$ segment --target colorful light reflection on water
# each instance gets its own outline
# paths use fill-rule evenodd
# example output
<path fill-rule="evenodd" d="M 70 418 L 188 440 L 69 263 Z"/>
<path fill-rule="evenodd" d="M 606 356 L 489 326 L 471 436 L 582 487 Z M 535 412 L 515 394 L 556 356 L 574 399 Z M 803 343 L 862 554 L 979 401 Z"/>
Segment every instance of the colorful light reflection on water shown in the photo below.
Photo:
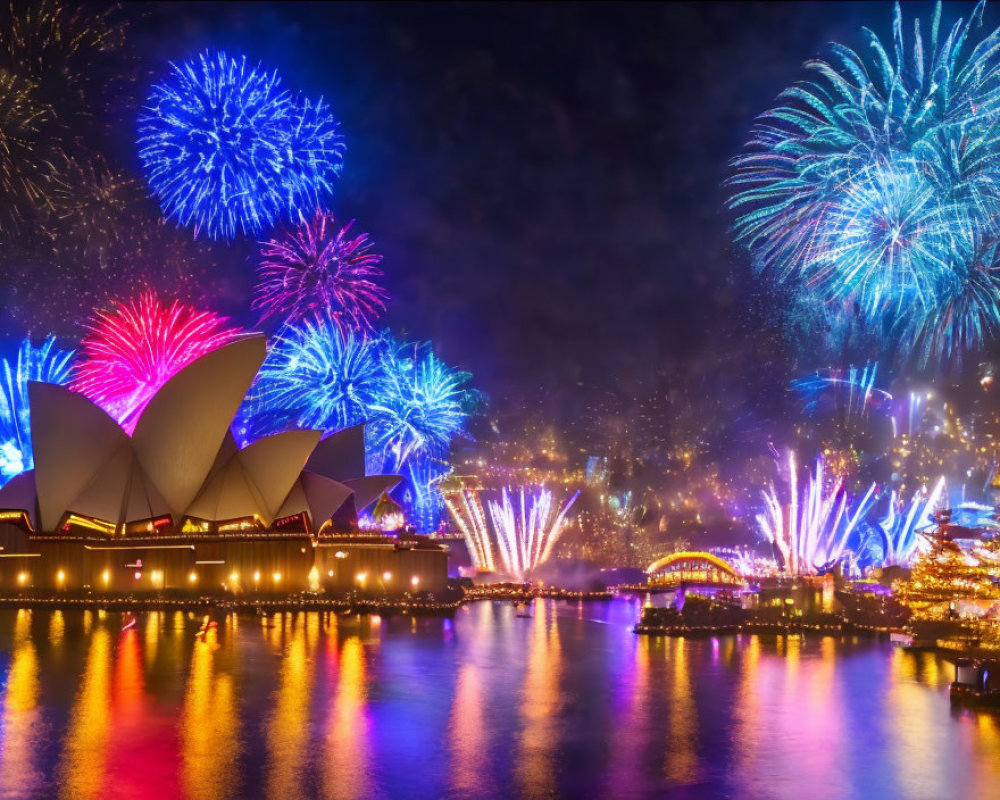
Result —
<path fill-rule="evenodd" d="M 0 798 L 130 798 L 420 798 L 677 797 L 810 798 L 995 798 L 1000 779 L 1000 716 L 952 711 L 946 694 L 952 667 L 932 654 L 909 654 L 867 639 L 725 637 L 690 640 L 635 637 L 628 629 L 638 609 L 632 603 L 564 604 L 538 601 L 533 619 L 517 618 L 510 606 L 479 604 L 463 608 L 453 620 L 285 614 L 266 620 L 229 617 L 205 637 L 195 636 L 201 620 L 179 612 L 148 614 L 124 632 L 120 615 L 88 612 L 0 611 Z"/>

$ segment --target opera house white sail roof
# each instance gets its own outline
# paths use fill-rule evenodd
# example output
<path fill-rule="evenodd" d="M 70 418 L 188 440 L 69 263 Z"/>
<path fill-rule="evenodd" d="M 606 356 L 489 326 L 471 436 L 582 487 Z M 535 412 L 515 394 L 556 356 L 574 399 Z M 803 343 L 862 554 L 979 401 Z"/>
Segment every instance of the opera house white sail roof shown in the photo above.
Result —
<path fill-rule="evenodd" d="M 30 383 L 29 394 L 35 469 L 14 477 L 0 492 L 0 509 L 24 510 L 37 531 L 56 532 L 72 517 L 98 521 L 111 532 L 131 523 L 168 518 L 176 531 L 189 519 L 214 523 L 226 520 L 253 518 L 265 529 L 277 520 L 305 513 L 314 532 L 349 502 L 358 513 L 400 482 L 400 476 L 365 476 L 364 425 L 359 425 L 323 438 L 320 431 L 296 430 L 265 437 L 239 450 L 229 427 L 266 354 L 264 336 L 251 334 L 207 354 L 173 376 L 146 406 L 131 436 L 91 400 L 56 384 Z"/>

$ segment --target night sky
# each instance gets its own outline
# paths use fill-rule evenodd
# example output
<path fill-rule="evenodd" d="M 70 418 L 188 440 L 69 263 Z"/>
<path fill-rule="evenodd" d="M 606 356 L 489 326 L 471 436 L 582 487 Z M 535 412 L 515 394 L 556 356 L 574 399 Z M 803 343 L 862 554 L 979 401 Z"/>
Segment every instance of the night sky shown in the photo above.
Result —
<path fill-rule="evenodd" d="M 445 360 L 470 372 L 496 415 L 529 409 L 566 428 L 595 408 L 599 414 L 682 384 L 688 403 L 706 393 L 727 393 L 727 408 L 764 405 L 796 369 L 817 367 L 808 337 L 792 347 L 781 329 L 782 298 L 751 275 L 748 256 L 731 246 L 722 183 L 753 122 L 783 88 L 804 74 L 801 65 L 833 39 L 861 47 L 861 25 L 888 33 L 891 4 L 469 4 L 306 5 L 261 3 L 128 6 L 138 98 L 171 60 L 184 60 L 209 47 L 228 49 L 279 70 L 287 88 L 323 95 L 340 118 L 348 147 L 345 169 L 331 209 L 369 233 L 385 256 L 386 284 L 394 296 L 384 322 L 399 333 L 432 341 Z M 214 264 L 205 273 L 202 303 L 251 327 L 257 321 L 248 311 L 256 249 L 247 242 L 212 246 Z M 131 130 L 122 125 L 110 146 L 120 161 L 139 174 Z M 908 13 L 931 14 L 929 2 Z M 116 111 L 134 117 L 125 99 Z"/>

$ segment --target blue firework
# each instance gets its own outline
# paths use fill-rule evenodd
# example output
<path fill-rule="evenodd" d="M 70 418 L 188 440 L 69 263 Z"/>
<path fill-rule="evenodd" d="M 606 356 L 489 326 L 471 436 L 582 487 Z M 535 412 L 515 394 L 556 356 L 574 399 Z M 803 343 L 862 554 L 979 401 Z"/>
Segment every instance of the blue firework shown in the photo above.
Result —
<path fill-rule="evenodd" d="M 341 167 L 344 147 L 337 123 L 326 104 L 294 96 L 282 87 L 279 75 L 248 64 L 246 57 L 233 58 L 224 52 L 206 52 L 193 60 L 172 66 L 171 76 L 153 87 L 139 120 L 138 153 L 152 189 L 166 216 L 214 239 L 256 233 L 271 226 L 278 218 L 310 215 L 330 192 Z"/>
<path fill-rule="evenodd" d="M 243 428 L 240 438 L 247 440 L 292 426 L 329 431 L 335 431 L 367 420 L 384 392 L 383 345 L 381 340 L 344 331 L 327 315 L 284 326 L 275 337 L 241 414 Z"/>
<path fill-rule="evenodd" d="M 382 458 L 382 470 L 396 472 L 412 461 L 425 458 L 438 458 L 446 454 L 453 438 L 464 434 L 468 417 L 467 396 L 464 386 L 469 377 L 466 373 L 449 368 L 433 353 L 428 343 L 391 346 L 387 344 L 382 360 L 385 379 L 377 400 L 373 406 L 371 443 L 377 458 Z"/>
<path fill-rule="evenodd" d="M 736 211 L 735 237 L 749 248 L 755 266 L 819 298 L 834 314 L 856 320 L 871 331 L 891 336 L 905 355 L 915 351 L 923 361 L 950 359 L 979 344 L 1000 325 L 996 302 L 984 288 L 995 279 L 977 260 L 997 240 L 1000 215 L 1000 31 L 972 40 L 982 21 L 981 1 L 968 20 L 960 20 L 942 36 L 940 3 L 936 8 L 926 41 L 917 20 L 908 53 L 899 5 L 895 7 L 892 43 L 886 48 L 871 31 L 864 31 L 872 58 L 835 43 L 831 59 L 806 62 L 814 76 L 783 91 L 775 108 L 759 117 L 746 151 L 734 161 L 730 207 Z"/>
<path fill-rule="evenodd" d="M 33 468 L 28 387 L 30 381 L 54 383 L 63 385 L 69 382 L 72 369 L 73 351 L 65 351 L 56 346 L 55 339 L 50 337 L 36 348 L 28 337 L 21 342 L 16 359 L 4 358 L 0 364 L 3 368 L 0 372 L 0 483 L 4 483 L 16 474 Z"/>
<path fill-rule="evenodd" d="M 427 457 L 413 460 L 404 468 L 405 486 L 402 492 L 402 501 L 405 508 L 407 517 L 420 533 L 435 532 L 443 517 L 445 509 L 443 496 L 439 486 L 442 479 L 449 471 L 449 466 L 444 460 Z"/>

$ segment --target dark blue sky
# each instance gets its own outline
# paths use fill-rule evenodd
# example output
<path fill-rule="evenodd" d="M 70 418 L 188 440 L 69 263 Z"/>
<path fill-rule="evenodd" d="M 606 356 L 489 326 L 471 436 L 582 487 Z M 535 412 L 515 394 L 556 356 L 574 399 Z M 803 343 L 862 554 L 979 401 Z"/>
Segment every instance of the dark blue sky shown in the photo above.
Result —
<path fill-rule="evenodd" d="M 325 96 L 342 122 L 349 152 L 333 211 L 370 233 L 385 256 L 386 282 L 394 297 L 385 320 L 396 331 L 433 342 L 446 361 L 469 370 L 496 406 L 537 408 L 556 423 L 578 417 L 583 407 L 641 394 L 649 383 L 684 381 L 697 392 L 713 371 L 725 370 L 738 397 L 760 398 L 762 386 L 783 387 L 790 370 L 811 367 L 808 340 L 793 349 L 778 333 L 783 306 L 753 279 L 745 255 L 730 246 L 721 183 L 753 120 L 831 39 L 862 48 L 861 26 L 887 36 L 893 12 L 890 3 L 660 4 L 200 4 L 129 6 L 132 42 L 141 60 L 139 83 L 162 76 L 168 60 L 183 60 L 210 46 L 244 54 L 280 71 L 287 87 Z M 234 315 L 245 314 L 252 288 L 254 249 L 250 244 L 217 248 L 209 306 Z M 132 131 L 125 129 L 115 147 L 136 170 Z M 907 7 L 908 16 L 931 14 L 930 2 Z M 971 11 L 970 3 L 946 11 L 946 16 Z"/>

